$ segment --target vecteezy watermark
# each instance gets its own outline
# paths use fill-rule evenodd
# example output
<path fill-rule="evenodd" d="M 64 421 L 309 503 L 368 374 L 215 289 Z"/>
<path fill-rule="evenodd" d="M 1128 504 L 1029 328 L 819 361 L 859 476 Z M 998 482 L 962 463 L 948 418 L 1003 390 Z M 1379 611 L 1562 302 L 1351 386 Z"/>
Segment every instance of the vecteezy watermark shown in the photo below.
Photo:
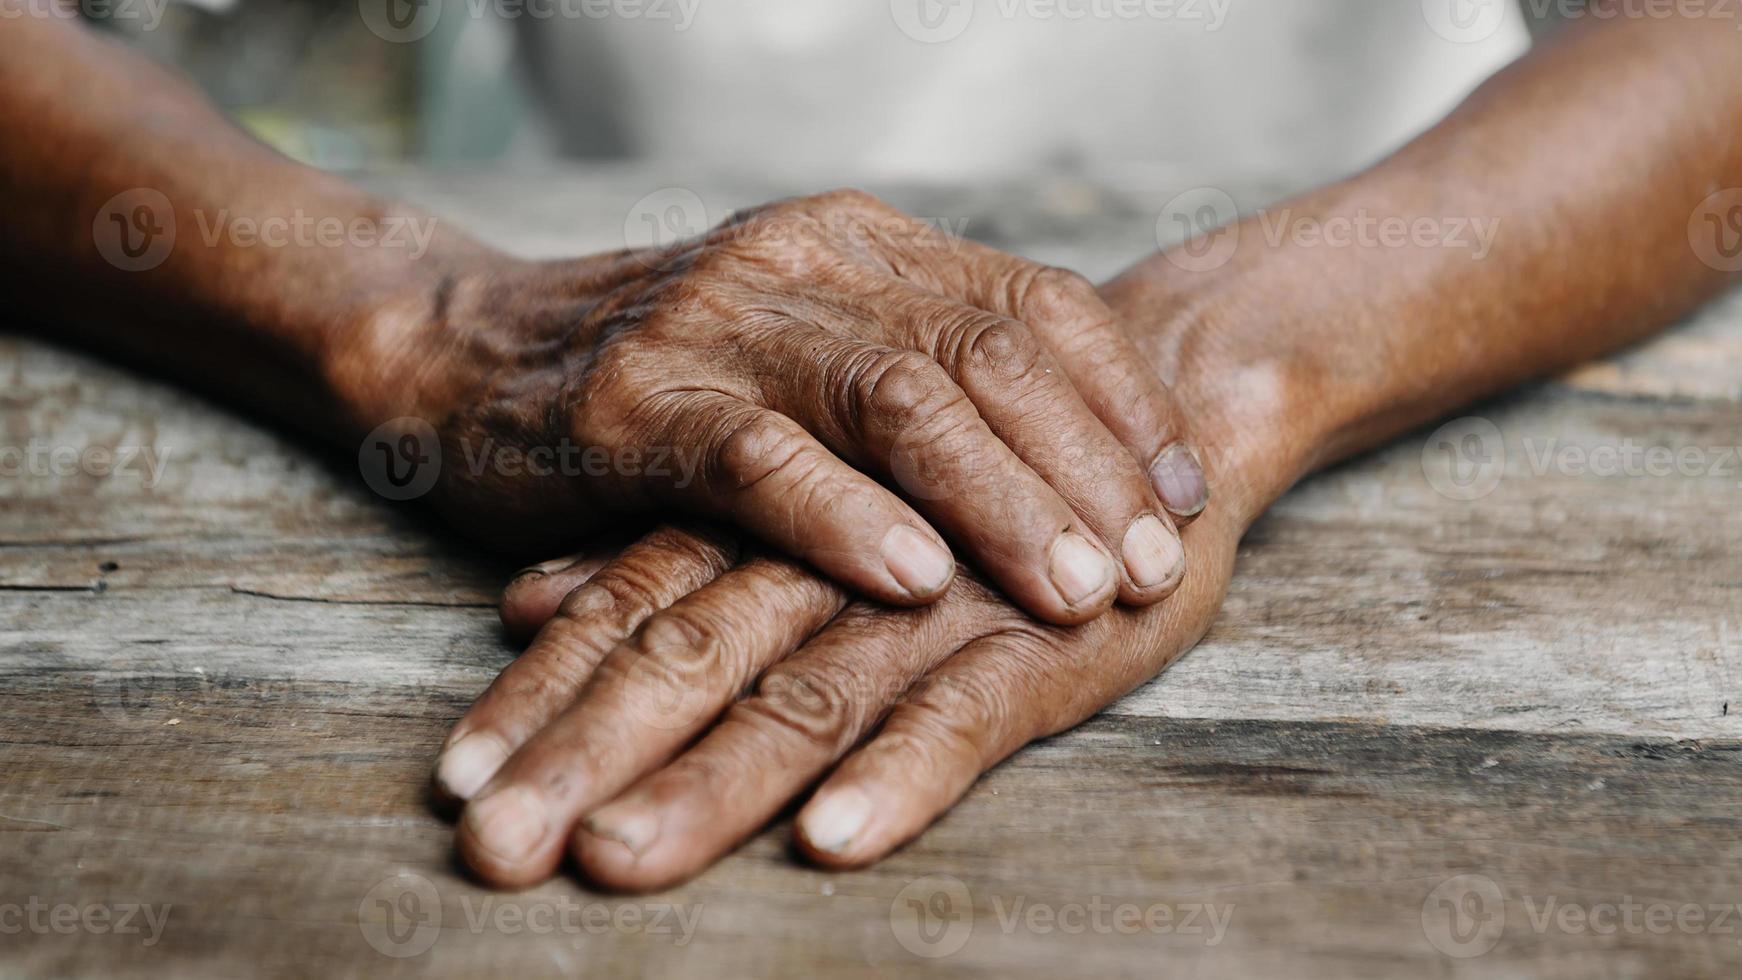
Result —
<path fill-rule="evenodd" d="M 71 20 L 80 19 L 99 21 L 125 22 L 129 26 L 141 31 L 153 31 L 160 25 L 169 0 L 0 0 L 0 21 L 28 17 L 52 17 Z"/>
<path fill-rule="evenodd" d="M 410 259 L 417 260 L 427 253 L 437 229 L 438 219 L 430 216 L 386 215 L 382 217 L 313 215 L 298 207 L 289 214 L 261 217 L 232 215 L 226 208 L 213 214 L 197 208 L 193 213 L 202 243 L 208 248 L 224 244 L 234 248 L 377 248 L 406 250 Z"/>
<path fill-rule="evenodd" d="M 1423 15 L 1430 29 L 1441 38 L 1459 44 L 1477 44 L 1493 38 L 1506 23 L 1508 18 L 1517 16 L 1516 0 L 1420 0 Z"/>
<path fill-rule="evenodd" d="M 359 12 L 366 27 L 382 40 L 397 43 L 409 43 L 422 40 L 431 34 L 447 10 L 474 20 L 601 20 L 612 19 L 635 20 L 669 24 L 674 31 L 686 31 L 693 25 L 702 0 L 464 0 L 463 5 L 451 7 L 442 0 L 358 0 Z"/>
<path fill-rule="evenodd" d="M 1471 873 L 1454 876 L 1435 885 L 1420 908 L 1423 931 L 1430 944 L 1445 956 L 1462 959 L 1477 957 L 1492 951 L 1509 931 L 1508 910 L 1523 909 L 1523 924 L 1532 935 L 1611 936 L 1621 935 L 1640 936 L 1696 935 L 1723 937 L 1742 946 L 1742 911 L 1737 904 L 1636 898 L 1631 895 L 1593 901 L 1573 901 L 1559 895 L 1520 895 L 1510 902 L 1498 883 L 1488 875 Z"/>
<path fill-rule="evenodd" d="M 85 477 L 102 480 L 137 477 L 143 489 L 154 490 L 159 484 L 172 452 L 168 447 L 128 445 L 80 445 L 60 444 L 34 438 L 22 446 L 0 446 L 0 478 L 36 477 L 45 478 Z"/>
<path fill-rule="evenodd" d="M 1436 885 L 1425 898 L 1420 913 L 1424 935 L 1435 949 L 1451 958 L 1470 958 L 1488 953 L 1500 940 L 1506 928 L 1506 900 L 1497 883 L 1487 876 L 1475 874 L 1450 877 Z"/>
<path fill-rule="evenodd" d="M 1742 188 L 1730 188 L 1717 191 L 1709 196 L 1696 208 L 1689 221 L 1688 230 L 1689 242 L 1697 257 L 1710 268 L 1723 273 L 1742 272 Z"/>
<path fill-rule="evenodd" d="M 200 243 L 209 248 L 372 248 L 405 250 L 410 260 L 419 260 L 429 251 L 440 219 L 421 215 L 340 216 L 312 214 L 300 208 L 283 215 L 236 215 L 224 208 L 214 212 L 195 208 L 192 213 Z M 177 215 L 171 201 L 162 192 L 151 188 L 136 188 L 113 196 L 100 208 L 92 223 L 93 240 L 100 255 L 115 268 L 129 272 L 146 272 L 161 266 L 170 256 L 178 243 Z"/>
<path fill-rule="evenodd" d="M 1301 213 L 1292 208 L 1262 209 L 1243 222 L 1233 197 L 1219 188 L 1201 186 L 1176 195 L 1162 209 L 1156 221 L 1156 240 L 1168 261 L 1188 271 L 1203 272 L 1219 268 L 1235 258 L 1244 237 L 1257 233 L 1267 247 L 1274 249 L 1287 246 L 1299 249 L 1443 249 L 1468 253 L 1473 262 L 1489 257 L 1500 232 L 1499 217 L 1379 214 L 1363 208 L 1349 214 L 1318 215 Z"/>
<path fill-rule="evenodd" d="M 784 211 L 774 208 L 733 217 L 714 229 L 708 208 L 699 194 L 689 188 L 669 187 L 645 195 L 631 206 L 624 223 L 624 244 L 630 250 L 659 259 L 670 255 L 706 234 L 710 244 L 718 248 L 740 243 L 765 248 L 788 247 L 797 250 L 827 246 L 865 248 L 880 243 L 898 243 L 905 247 L 957 254 L 966 240 L 970 218 L 921 217 L 893 214 L 869 216 L 845 210 L 830 211 L 820 215 Z"/>
<path fill-rule="evenodd" d="M 991 919 L 976 915 L 973 893 L 961 879 L 944 873 L 917 878 L 901 889 L 890 904 L 889 919 L 892 935 L 904 949 L 916 956 L 932 959 L 954 955 L 964 949 L 978 927 L 987 926 L 1006 936 L 1022 932 L 1040 935 L 1168 935 L 1198 938 L 1206 947 L 1217 947 L 1225 937 L 1235 911 L 1235 904 L 1141 902 L 1096 895 L 1084 900 L 1058 903 L 1036 901 L 1024 895 L 990 895 Z"/>
<path fill-rule="evenodd" d="M 1490 419 L 1468 416 L 1448 423 L 1431 435 L 1422 448 L 1422 470 L 1433 490 L 1450 499 L 1473 502 L 1494 492 L 1506 476 L 1509 459 L 1523 460 L 1525 474 L 1538 478 L 1549 476 L 1609 479 L 1726 479 L 1742 490 L 1742 446 L 1647 444 L 1625 437 L 1617 441 L 1568 440 L 1560 436 L 1521 436 L 1515 449 L 1509 448 L 1506 436 Z"/>
<path fill-rule="evenodd" d="M 137 188 L 115 195 L 100 208 L 92 223 L 93 240 L 100 255 L 115 268 L 128 272 L 150 271 L 163 264 L 173 250 L 177 235 L 175 211 L 165 194 L 151 188 Z"/>
<path fill-rule="evenodd" d="M 1146 20 L 1171 21 L 1196 25 L 1207 33 L 1221 30 L 1225 23 L 1233 0 L 890 0 L 891 13 L 896 26 L 908 37 L 924 43 L 943 43 L 956 39 L 968 30 L 977 15 L 1005 20 L 1054 21 L 1128 21 Z"/>
<path fill-rule="evenodd" d="M 1659 20 L 1680 19 L 1733 21 L 1742 30 L 1742 3 L 1737 0 L 1521 0 L 1522 7 L 1539 20 L 1552 16 L 1567 21 L 1582 19 L 1599 20 Z"/>
<path fill-rule="evenodd" d="M 1446 40 L 1461 44 L 1479 43 L 1493 38 L 1510 19 L 1527 11 L 1538 23 L 1552 17 L 1562 21 L 1588 20 L 1658 20 L 1679 19 L 1729 20 L 1742 30 L 1742 0 L 1421 0 L 1423 13 L 1431 30 Z"/>
<path fill-rule="evenodd" d="M 418 498 L 433 490 L 447 460 L 456 460 L 470 477 L 479 478 L 489 474 L 506 478 L 598 478 L 617 476 L 657 480 L 679 490 L 690 487 L 700 470 L 704 450 L 699 447 L 581 445 L 563 438 L 552 445 L 525 446 L 501 443 L 492 438 L 464 438 L 446 451 L 434 427 L 422 418 L 404 417 L 381 424 L 364 438 L 358 452 L 359 469 L 367 486 L 386 499 L 400 501 Z"/>
<path fill-rule="evenodd" d="M 48 901 L 38 896 L 31 896 L 24 902 L 0 902 L 0 935 L 103 935 L 138 936 L 141 947 L 151 947 L 157 944 L 170 917 L 173 904 L 95 902 L 81 903 Z"/>
<path fill-rule="evenodd" d="M 543 897 L 530 895 L 477 897 L 468 892 L 459 897 L 461 916 L 458 920 L 445 913 L 438 889 L 428 878 L 409 871 L 385 876 L 365 893 L 358 905 L 358 926 L 368 944 L 386 957 L 411 958 L 429 951 L 441 939 L 444 929 L 461 929 L 474 935 L 492 932 L 508 935 L 568 935 L 579 948 L 589 936 L 640 935 L 664 937 L 680 948 L 691 943 L 700 925 L 706 904 L 606 902 L 585 902 L 566 896 Z"/>
<path fill-rule="evenodd" d="M 1485 498 L 1499 486 L 1506 469 L 1506 450 L 1504 437 L 1497 425 L 1485 418 L 1466 417 L 1447 423 L 1434 432 L 1423 445 L 1421 458 L 1424 476 L 1435 491 L 1449 499 L 1467 502 Z"/>

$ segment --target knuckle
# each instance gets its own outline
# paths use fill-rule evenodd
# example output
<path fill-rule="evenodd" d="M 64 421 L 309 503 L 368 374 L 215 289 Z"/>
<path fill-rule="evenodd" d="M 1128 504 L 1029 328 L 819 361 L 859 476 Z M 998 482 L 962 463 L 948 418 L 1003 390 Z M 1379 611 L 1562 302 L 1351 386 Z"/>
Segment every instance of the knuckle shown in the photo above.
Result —
<path fill-rule="evenodd" d="M 1032 273 L 1023 291 L 1017 308 L 1026 322 L 1040 326 L 1110 320 L 1110 312 L 1101 299 L 1094 285 L 1085 277 L 1073 271 L 1053 266 L 1045 266 Z"/>
<path fill-rule="evenodd" d="M 672 565 L 687 566 L 709 574 L 718 574 L 736 562 L 739 550 L 738 537 L 727 533 L 694 530 L 678 526 L 660 526 L 643 538 L 641 544 L 652 551 L 669 556 Z"/>
<path fill-rule="evenodd" d="M 797 475 L 810 456 L 804 439 L 772 413 L 761 412 L 733 425 L 719 441 L 713 458 L 719 474 L 734 491 L 746 490 L 780 475 Z"/>
<path fill-rule="evenodd" d="M 991 319 L 977 324 L 965 331 L 958 344 L 958 358 L 962 372 L 985 375 L 1003 382 L 1030 376 L 1042 368 L 1043 350 L 1030 332 L 1019 322 L 1006 319 Z"/>
<path fill-rule="evenodd" d="M 710 617 L 698 609 L 678 606 L 650 618 L 632 639 L 630 646 L 641 657 L 654 659 L 689 677 L 697 676 L 702 670 L 721 659 L 726 646 L 727 631 Z"/>
<path fill-rule="evenodd" d="M 870 417 L 891 417 L 899 419 L 931 415 L 944 410 L 965 397 L 944 369 L 930 358 L 917 351 L 900 350 L 881 353 L 863 370 L 856 388 L 859 394 L 861 414 Z"/>
<path fill-rule="evenodd" d="M 776 665 L 766 672 L 758 682 L 755 696 L 740 703 L 736 710 L 755 717 L 760 724 L 790 731 L 811 744 L 827 748 L 833 756 L 843 753 L 856 741 L 867 705 L 857 689 L 859 677 L 844 666 L 787 661 Z"/>
<path fill-rule="evenodd" d="M 941 771 L 959 769 L 977 771 L 986 755 L 981 745 L 981 734 L 958 719 L 931 710 L 917 710 L 903 713 L 900 726 L 887 727 L 876 739 L 877 750 L 908 761 L 912 771 L 934 777 Z"/>
<path fill-rule="evenodd" d="M 563 600 L 556 614 L 563 619 L 583 627 L 603 622 L 614 625 L 621 624 L 658 608 L 661 598 L 657 586 L 637 570 L 629 567 L 620 567 L 602 572 Z"/>

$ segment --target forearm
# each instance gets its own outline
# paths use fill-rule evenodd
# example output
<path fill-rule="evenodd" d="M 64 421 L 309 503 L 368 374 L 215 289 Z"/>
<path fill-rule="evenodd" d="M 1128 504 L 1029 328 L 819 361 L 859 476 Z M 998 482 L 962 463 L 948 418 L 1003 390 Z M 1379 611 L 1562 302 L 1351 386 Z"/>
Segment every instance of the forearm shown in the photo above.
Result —
<path fill-rule="evenodd" d="M 338 372 L 344 345 L 356 342 L 358 327 L 405 296 L 429 296 L 446 269 L 480 249 L 427 216 L 371 197 L 339 179 L 288 160 L 238 131 L 179 78 L 65 19 L 37 14 L 0 19 L 0 140 L 8 147 L 0 163 L 0 199 L 8 218 L 0 225 L 1 289 L 11 307 L 48 327 L 329 434 L 347 425 Z"/>
<path fill-rule="evenodd" d="M 1146 351 L 1186 402 L 1211 418 L 1231 404 L 1243 423 L 1210 437 L 1277 463 L 1253 498 L 1258 508 L 1302 474 L 1496 390 L 1554 372 L 1662 329 L 1723 287 L 1728 277 L 1692 247 L 1689 228 L 1714 190 L 1742 185 L 1742 76 L 1734 71 L 1742 40 L 1720 20 L 1619 20 L 1589 24 L 1532 54 L 1491 80 L 1445 122 L 1367 173 L 1244 220 L 1233 260 L 1209 272 L 1187 272 L 1161 256 L 1144 262 L 1105 289 L 1143 336 Z M 1343 247 L 1296 238 L 1295 228 L 1393 218 L 1427 221 L 1444 240 L 1430 245 L 1359 242 Z M 1486 250 L 1475 241 L 1477 221 L 1492 231 Z"/>

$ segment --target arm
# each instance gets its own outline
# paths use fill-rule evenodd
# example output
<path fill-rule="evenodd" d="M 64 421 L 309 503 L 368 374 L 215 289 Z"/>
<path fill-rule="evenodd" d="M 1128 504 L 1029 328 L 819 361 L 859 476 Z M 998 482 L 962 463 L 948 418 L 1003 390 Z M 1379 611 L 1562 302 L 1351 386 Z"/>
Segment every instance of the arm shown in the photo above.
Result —
<path fill-rule="evenodd" d="M 548 875 L 567 851 L 591 877 L 628 890 L 663 887 L 701 871 L 815 785 L 795 822 L 799 846 L 818 863 L 839 867 L 872 863 L 923 830 L 992 766 L 1031 740 L 1072 727 L 1162 669 L 1203 637 L 1224 598 L 1239 541 L 1253 520 L 1304 473 L 1489 391 L 1564 367 L 1662 327 L 1724 282 L 1694 254 L 1687 227 L 1713 189 L 1742 183 L 1742 79 L 1729 72 L 1742 38 L 1697 23 L 1620 22 L 1598 25 L 1538 52 L 1492 81 L 1444 125 L 1370 172 L 1292 204 L 1303 215 L 1493 216 L 1504 223 L 1491 258 L 1480 262 L 1446 250 L 1268 247 L 1251 221 L 1231 262 L 1196 274 L 1182 251 L 1145 262 L 1106 288 L 1208 445 L 1219 504 L 1184 534 L 1191 571 L 1171 602 L 1062 630 L 1035 622 L 973 580 L 928 610 L 889 610 L 856 603 L 790 565 L 761 558 L 735 564 L 730 545 L 706 535 L 661 532 L 593 575 L 590 565 L 517 580 L 503 596 L 506 622 L 551 622 L 457 725 L 437 769 L 439 783 L 469 800 L 456 837 L 462 857 L 489 881 L 520 886 Z M 673 583 L 640 606 L 617 601 L 620 577 Z M 786 609 L 775 631 L 758 614 Z M 1618 90 L 1618 104 L 1591 95 Z"/>
<path fill-rule="evenodd" d="M 1120 600 L 1145 605 L 1170 595 L 1184 573 L 1175 522 L 1201 510 L 1208 493 L 1167 396 L 1088 282 L 942 234 L 862 194 L 843 192 L 765 206 L 666 253 L 623 253 L 548 264 L 523 261 L 477 244 L 447 224 L 285 159 L 233 129 L 180 80 L 53 15 L 0 17 L 0 202 L 8 214 L 0 233 L 0 290 L 31 315 L 71 334 L 303 425 L 391 471 L 406 494 L 425 492 L 463 531 L 513 552 L 614 527 L 624 514 L 674 508 L 733 522 L 872 598 L 898 605 L 925 605 L 947 591 L 956 567 L 938 526 L 1027 607 L 1050 621 L 1080 623 Z"/>
<path fill-rule="evenodd" d="M 1371 170 L 1241 222 L 1233 260 L 1207 272 L 1188 272 L 1163 255 L 1144 261 L 1103 289 L 1116 308 L 1137 323 L 1152 325 L 1139 343 L 1166 378 L 1192 369 L 1192 361 L 1219 356 L 1220 331 L 1199 329 L 1251 318 L 1270 324 L 1270 336 L 1248 354 L 1256 365 L 1230 376 L 1251 381 L 1261 371 L 1286 390 L 1296 437 L 1278 474 L 1290 480 L 1485 395 L 1562 370 L 1656 332 L 1697 307 L 1732 279 L 1710 235 L 1742 236 L 1742 193 L 1724 199 L 1715 192 L 1742 186 L 1742 38 L 1727 18 L 1583 20 L 1491 79 L 1444 122 Z M 1267 244 L 1283 214 L 1299 221 L 1368 218 L 1432 219 L 1440 232 L 1455 232 L 1452 219 L 1474 219 L 1494 230 L 1487 253 L 1465 246 L 1333 248 Z"/>

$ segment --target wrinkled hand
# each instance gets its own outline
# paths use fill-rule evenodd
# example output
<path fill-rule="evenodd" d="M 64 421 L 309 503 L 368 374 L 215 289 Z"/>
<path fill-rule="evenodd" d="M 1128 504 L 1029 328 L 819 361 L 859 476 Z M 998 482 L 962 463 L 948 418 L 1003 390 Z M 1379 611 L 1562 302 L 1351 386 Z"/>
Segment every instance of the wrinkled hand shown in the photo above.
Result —
<path fill-rule="evenodd" d="M 585 560 L 521 577 L 504 594 L 503 617 L 519 630 L 549 619 L 527 652 L 509 666 L 455 728 L 438 769 L 438 785 L 470 800 L 457 833 L 461 856 L 484 879 L 505 886 L 527 885 L 551 875 L 567 851 L 593 880 L 622 890 L 656 889 L 698 873 L 764 825 L 795 797 L 827 775 L 798 814 L 796 836 L 805 853 L 828 867 L 872 863 L 923 830 L 962 796 L 981 773 L 1030 741 L 1071 727 L 1153 675 L 1201 638 L 1222 602 L 1241 530 L 1218 508 L 1184 534 L 1191 570 L 1171 602 L 1143 609 L 1119 609 L 1078 628 L 1039 624 L 969 576 L 933 607 L 903 610 L 852 601 L 835 587 L 784 559 L 740 555 L 729 537 L 667 528 L 655 532 L 607 563 Z"/>
<path fill-rule="evenodd" d="M 1127 276 L 1106 287 L 1110 299 L 1136 325 L 1156 373 L 1170 379 L 1205 448 L 1218 503 L 1183 532 L 1188 569 L 1173 599 L 1162 605 L 1121 609 L 1069 629 L 1039 622 L 976 577 L 967 576 L 937 604 L 902 610 L 856 600 L 800 565 L 743 549 L 729 532 L 662 528 L 618 554 L 561 561 L 523 574 L 505 592 L 501 615 L 513 633 L 537 637 L 457 724 L 436 767 L 437 790 L 467 802 L 456 836 L 461 857 L 489 882 L 515 887 L 547 877 L 567 852 L 596 881 L 624 889 L 657 888 L 699 872 L 812 787 L 795 821 L 798 844 L 813 860 L 837 868 L 873 862 L 921 831 L 956 801 L 982 772 L 1031 740 L 1069 728 L 1160 671 L 1206 633 L 1226 593 L 1238 541 L 1252 521 L 1324 455 L 1320 450 L 1334 426 L 1315 414 L 1325 377 L 1289 345 L 1302 332 L 1285 307 L 1251 306 L 1255 283 L 1292 293 L 1261 264 L 1215 277 Z"/>
<path fill-rule="evenodd" d="M 728 521 L 865 597 L 905 607 L 935 601 L 956 574 L 945 536 L 1014 602 L 1046 622 L 1089 621 L 1115 601 L 1150 604 L 1173 592 L 1185 571 L 1174 520 L 1202 510 L 1208 489 L 1169 392 L 1141 359 L 1089 282 L 1073 275 L 952 238 L 861 193 L 839 192 L 771 205 L 743 215 L 666 255 L 627 254 L 575 263 L 489 265 L 487 272 L 454 277 L 424 327 L 416 315 L 384 315 L 369 337 L 371 376 L 415 379 L 444 445 L 437 505 L 511 546 L 525 548 L 607 529 L 625 513 L 678 511 Z M 506 448 L 516 465 L 489 466 Z"/>

